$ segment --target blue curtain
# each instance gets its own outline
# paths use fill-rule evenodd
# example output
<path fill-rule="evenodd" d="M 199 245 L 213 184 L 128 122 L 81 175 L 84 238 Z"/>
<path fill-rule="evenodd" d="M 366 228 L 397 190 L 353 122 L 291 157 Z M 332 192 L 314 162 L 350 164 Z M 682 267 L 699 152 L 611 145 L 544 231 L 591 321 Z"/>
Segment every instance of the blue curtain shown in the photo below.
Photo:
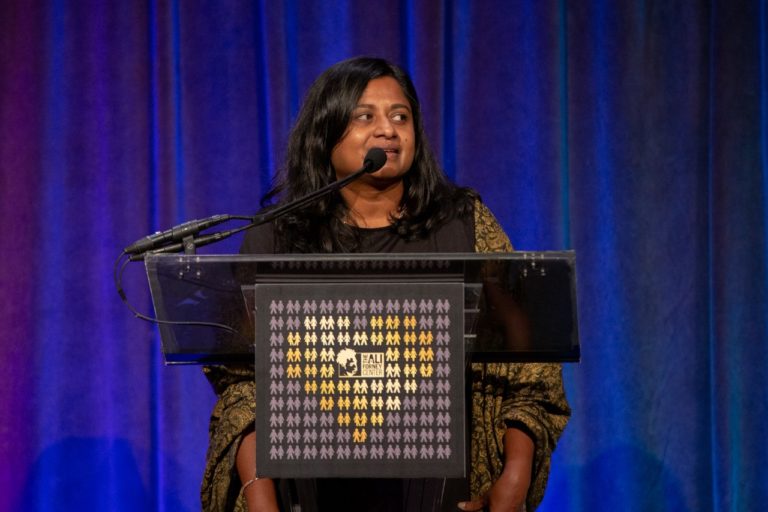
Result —
<path fill-rule="evenodd" d="M 111 264 L 124 246 L 154 230 L 215 213 L 253 213 L 280 163 L 287 135 L 308 84 L 330 64 L 353 55 L 374 54 L 399 62 L 412 73 L 423 103 L 429 138 L 450 177 L 479 191 L 519 248 L 531 250 L 576 249 L 582 362 L 565 368 L 566 389 L 575 413 L 555 454 L 549 489 L 541 510 L 736 511 L 762 509 L 768 501 L 768 90 L 768 10 L 764 1 L 470 1 L 416 2 L 208 1 L 131 2 L 11 0 L 0 3 L 0 353 L 0 507 L 4 510 L 196 510 L 207 441 L 207 420 L 215 397 L 197 367 L 164 367 L 156 329 L 133 318 L 116 296 Z M 137 263 L 126 274 L 127 296 L 145 312 L 151 311 L 144 272 Z M 206 251 L 235 252 L 237 239 Z"/>

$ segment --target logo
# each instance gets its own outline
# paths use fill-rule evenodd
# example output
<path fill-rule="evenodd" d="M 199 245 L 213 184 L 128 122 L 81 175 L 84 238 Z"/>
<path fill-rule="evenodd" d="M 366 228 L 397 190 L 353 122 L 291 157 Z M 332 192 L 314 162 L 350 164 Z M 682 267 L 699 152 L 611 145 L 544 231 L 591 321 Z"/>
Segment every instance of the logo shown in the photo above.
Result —
<path fill-rule="evenodd" d="M 358 353 L 353 349 L 347 348 L 340 351 L 337 355 L 336 360 L 338 367 L 338 376 L 344 378 L 379 378 L 384 377 L 385 367 L 384 353 L 380 352 L 366 352 Z"/>

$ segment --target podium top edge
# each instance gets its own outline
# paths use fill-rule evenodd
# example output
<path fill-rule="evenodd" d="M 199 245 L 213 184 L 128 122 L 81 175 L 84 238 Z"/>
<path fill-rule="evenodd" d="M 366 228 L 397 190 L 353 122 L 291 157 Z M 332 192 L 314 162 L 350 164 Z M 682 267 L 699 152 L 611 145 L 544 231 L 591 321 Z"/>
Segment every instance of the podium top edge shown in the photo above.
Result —
<path fill-rule="evenodd" d="M 403 261 L 416 259 L 420 260 L 453 261 L 486 261 L 490 260 L 509 261 L 543 261 L 556 260 L 574 262 L 576 254 L 572 249 L 563 251 L 524 251 L 485 253 L 322 253 L 300 254 L 171 254 L 164 253 L 156 254 L 146 254 L 145 262 L 174 260 L 179 261 L 216 263 L 217 262 L 270 262 L 319 261 Z"/>

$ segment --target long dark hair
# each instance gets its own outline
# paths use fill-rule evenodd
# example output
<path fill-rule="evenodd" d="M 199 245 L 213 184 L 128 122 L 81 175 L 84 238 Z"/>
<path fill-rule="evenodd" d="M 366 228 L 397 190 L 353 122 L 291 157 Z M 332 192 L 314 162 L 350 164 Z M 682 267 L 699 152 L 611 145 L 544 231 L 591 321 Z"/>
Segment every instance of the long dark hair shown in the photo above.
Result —
<path fill-rule="evenodd" d="M 468 213 L 476 195 L 473 191 L 455 186 L 445 176 L 428 145 L 424 132 L 419 101 L 411 79 L 401 68 L 383 59 L 367 57 L 357 57 L 336 64 L 325 71 L 309 89 L 289 139 L 285 163 L 273 188 L 262 199 L 263 206 L 278 199 L 285 202 L 299 198 L 336 180 L 336 175 L 331 163 L 331 152 L 345 133 L 353 111 L 369 82 L 375 78 L 392 77 L 398 82 L 411 106 L 415 132 L 415 153 L 412 167 L 404 176 L 404 193 L 401 206 L 402 215 L 393 222 L 392 229 L 407 241 L 424 237 L 446 220 Z M 338 193 L 321 199 L 295 213 L 286 215 L 275 222 L 276 237 L 279 252 L 341 252 L 354 251 L 358 244 L 355 230 L 344 223 L 347 207 Z"/>

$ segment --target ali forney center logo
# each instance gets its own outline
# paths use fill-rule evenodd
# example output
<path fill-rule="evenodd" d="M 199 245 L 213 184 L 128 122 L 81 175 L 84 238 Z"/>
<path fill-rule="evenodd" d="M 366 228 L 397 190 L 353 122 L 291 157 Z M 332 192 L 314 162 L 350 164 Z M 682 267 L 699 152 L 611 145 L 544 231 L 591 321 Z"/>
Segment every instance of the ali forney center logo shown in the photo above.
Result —
<path fill-rule="evenodd" d="M 350 348 L 345 348 L 337 353 L 336 360 L 338 367 L 338 375 L 342 378 L 384 378 L 385 370 L 384 352 L 358 352 Z"/>

